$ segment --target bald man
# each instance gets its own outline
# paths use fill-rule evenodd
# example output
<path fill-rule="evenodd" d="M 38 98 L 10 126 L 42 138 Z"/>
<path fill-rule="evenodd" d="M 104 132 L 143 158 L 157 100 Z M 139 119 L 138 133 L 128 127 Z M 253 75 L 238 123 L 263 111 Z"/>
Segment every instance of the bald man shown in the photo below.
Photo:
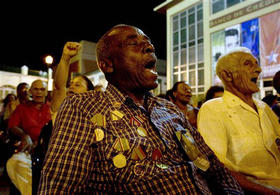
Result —
<path fill-rule="evenodd" d="M 42 127 L 51 120 L 50 109 L 48 104 L 46 104 L 47 89 L 47 85 L 44 81 L 40 80 L 36 80 L 31 84 L 30 92 L 32 96 L 32 100 L 26 103 L 18 105 L 16 109 L 11 116 L 8 126 L 8 130 L 11 134 L 15 136 L 20 140 L 20 144 L 17 149 L 17 152 L 8 160 L 7 165 L 7 171 L 9 176 L 11 180 L 19 190 L 23 194 L 31 194 L 32 184 L 31 158 L 29 153 L 36 144 L 38 140 Z"/>
<path fill-rule="evenodd" d="M 222 81 L 225 87 L 225 91 L 222 97 L 210 100 L 204 103 L 200 109 L 198 116 L 198 129 L 205 141 L 215 153 L 218 157 L 232 172 L 244 189 L 251 193 L 270 194 L 276 191 L 280 193 L 280 153 L 279 149 L 280 139 L 280 128 L 277 117 L 269 107 L 265 103 L 260 100 L 253 98 L 253 94 L 259 91 L 257 81 L 261 71 L 258 61 L 247 48 L 242 47 L 234 50 L 219 58 L 216 69 L 217 74 Z"/>

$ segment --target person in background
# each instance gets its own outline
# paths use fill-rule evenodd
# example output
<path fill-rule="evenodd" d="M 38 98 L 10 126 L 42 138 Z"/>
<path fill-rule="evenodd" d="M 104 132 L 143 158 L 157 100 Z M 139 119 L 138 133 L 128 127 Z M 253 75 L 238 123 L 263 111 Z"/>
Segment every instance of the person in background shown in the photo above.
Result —
<path fill-rule="evenodd" d="M 197 131 L 193 129 L 179 109 L 171 102 L 159 97 L 154 97 L 149 91 L 157 87 L 156 57 L 155 49 L 150 40 L 139 28 L 127 25 L 117 25 L 104 34 L 97 43 L 96 49 L 98 66 L 105 75 L 108 85 L 105 91 L 91 91 L 75 95 L 65 99 L 58 113 L 42 172 L 38 194 L 89 194 L 93 193 L 154 194 L 208 194 L 218 192 L 228 194 L 242 194 L 242 190 L 236 181 L 221 164 L 199 135 Z"/>
<path fill-rule="evenodd" d="M 15 110 L 12 114 L 9 121 L 8 128 L 9 133 L 19 138 L 20 144 L 17 149 L 17 151 L 7 162 L 6 166 L 8 175 L 13 183 L 22 194 L 31 194 L 32 184 L 32 179 L 31 160 L 30 153 L 37 143 L 42 127 L 51 120 L 50 110 L 49 106 L 46 102 L 47 90 L 47 84 L 41 80 L 35 80 L 32 84 L 30 90 L 32 100 L 25 103 L 19 104 Z"/>
<path fill-rule="evenodd" d="M 77 76 L 70 81 L 70 84 L 68 89 L 67 87 L 67 83 L 70 67 L 70 62 L 71 58 L 78 54 L 79 50 L 80 50 L 81 46 L 79 43 L 75 42 L 66 42 L 63 49 L 62 56 L 58 65 L 55 72 L 54 81 L 54 87 L 52 97 L 51 106 L 52 118 L 53 124 L 55 121 L 56 115 L 59 108 L 66 96 L 70 96 L 76 94 L 85 92 L 90 90 L 94 90 L 94 86 L 92 83 L 86 76 L 82 75 Z"/>
<path fill-rule="evenodd" d="M 258 61 L 252 54 L 250 50 L 244 47 L 240 47 L 220 57 L 217 64 L 216 71 L 217 74 L 224 84 L 225 90 L 222 98 L 218 98 L 205 102 L 199 110 L 198 119 L 198 129 L 205 141 L 225 166 L 229 168 L 246 192 L 265 194 L 280 192 L 280 127 L 277 117 L 267 104 L 259 100 L 252 97 L 253 94 L 259 91 L 257 81 L 261 71 Z"/>
<path fill-rule="evenodd" d="M 267 95 L 263 98 L 262 99 L 263 102 L 267 103 L 268 106 L 272 108 L 273 106 L 277 104 L 278 97 L 277 96 L 272 94 L 269 94 Z"/>
<path fill-rule="evenodd" d="M 211 86 L 207 91 L 205 97 L 205 102 L 211 99 L 215 98 L 222 97 L 224 92 L 224 88 L 223 86 L 219 86 L 215 85 L 216 86 Z"/>
<path fill-rule="evenodd" d="M 280 71 L 279 71 L 277 72 L 276 72 L 273 78 L 273 86 L 275 90 L 276 90 L 278 95 L 278 99 L 279 99 L 280 93 Z M 278 101 L 277 104 L 273 105 L 272 108 L 272 109 L 277 116 L 278 116 L 279 120 L 280 123 L 280 104 Z"/>
<path fill-rule="evenodd" d="M 199 110 L 191 105 L 190 106 L 190 102 L 192 95 L 192 91 L 189 85 L 184 81 L 178 81 L 173 85 L 172 92 L 174 99 L 173 103 L 182 111 L 185 116 L 189 121 L 193 127 L 197 128 L 197 115 Z"/>

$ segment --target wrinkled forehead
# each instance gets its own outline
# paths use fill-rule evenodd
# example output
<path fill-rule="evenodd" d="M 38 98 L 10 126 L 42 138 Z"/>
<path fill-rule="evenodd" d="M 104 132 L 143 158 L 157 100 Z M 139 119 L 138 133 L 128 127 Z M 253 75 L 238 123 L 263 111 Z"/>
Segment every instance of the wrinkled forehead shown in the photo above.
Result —
<path fill-rule="evenodd" d="M 250 53 L 241 52 L 239 55 L 240 55 L 240 60 L 241 64 L 245 63 L 247 61 L 254 62 L 252 63 L 257 63 L 258 65 L 258 59 L 255 57 Z"/>

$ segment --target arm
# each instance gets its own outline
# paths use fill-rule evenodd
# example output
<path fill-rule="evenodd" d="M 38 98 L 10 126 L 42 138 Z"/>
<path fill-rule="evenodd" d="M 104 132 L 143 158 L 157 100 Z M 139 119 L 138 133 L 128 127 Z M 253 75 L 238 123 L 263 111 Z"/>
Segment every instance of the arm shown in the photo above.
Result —
<path fill-rule="evenodd" d="M 20 105 L 12 114 L 9 121 L 8 126 L 8 132 L 17 137 L 21 140 L 21 142 L 17 149 L 19 150 L 17 151 L 31 151 L 33 144 L 31 137 L 27 134 L 25 132 L 21 127 L 20 129 L 21 119 L 21 115 L 20 117 L 21 112 Z"/>
<path fill-rule="evenodd" d="M 91 159 L 90 143 L 92 136 L 90 129 L 92 129 L 90 121 L 83 115 L 82 110 L 79 106 L 81 102 L 75 98 L 66 98 L 61 107 L 58 113 L 53 131 L 50 140 L 48 150 L 46 155 L 41 177 L 40 181 L 38 194 L 70 194 L 81 193 L 88 186 L 87 179 L 90 174 L 91 168 L 93 167 Z"/>
<path fill-rule="evenodd" d="M 277 193 L 277 192 L 273 190 L 258 184 L 252 181 L 248 180 L 246 176 L 240 173 L 232 171 L 230 171 L 231 173 L 239 183 L 241 187 L 249 193 L 265 194 L 279 194 L 279 192 Z"/>
<path fill-rule="evenodd" d="M 57 112 L 62 102 L 66 96 L 66 86 L 68 77 L 69 69 L 70 64 L 69 63 L 71 58 L 77 54 L 81 46 L 79 43 L 75 42 L 67 42 L 64 47 L 63 50 L 62 56 L 55 72 L 54 80 L 54 84 L 53 97 L 51 103 L 51 108 L 52 112 Z"/>

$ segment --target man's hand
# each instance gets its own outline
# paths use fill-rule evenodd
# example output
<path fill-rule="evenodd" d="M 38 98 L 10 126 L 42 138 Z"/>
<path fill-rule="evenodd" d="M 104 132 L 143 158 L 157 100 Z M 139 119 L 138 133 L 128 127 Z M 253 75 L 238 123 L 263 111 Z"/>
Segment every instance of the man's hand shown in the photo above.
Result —
<path fill-rule="evenodd" d="M 22 137 L 20 144 L 18 147 L 18 151 L 21 152 L 30 152 L 33 148 L 33 143 L 31 137 L 28 135 L 24 135 L 26 136 Z"/>
<path fill-rule="evenodd" d="M 68 42 L 64 45 L 62 57 L 65 60 L 70 60 L 73 56 L 77 55 L 81 47 L 81 46 L 82 45 L 77 42 Z"/>

